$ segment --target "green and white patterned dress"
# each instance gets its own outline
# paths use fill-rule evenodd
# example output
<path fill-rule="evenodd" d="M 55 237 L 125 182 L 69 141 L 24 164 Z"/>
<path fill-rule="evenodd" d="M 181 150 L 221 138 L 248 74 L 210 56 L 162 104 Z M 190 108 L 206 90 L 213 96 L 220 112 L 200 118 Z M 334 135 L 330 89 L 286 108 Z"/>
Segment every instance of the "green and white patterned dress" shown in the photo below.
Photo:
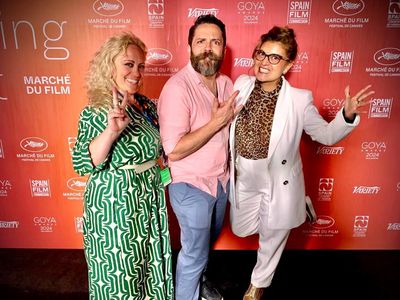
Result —
<path fill-rule="evenodd" d="M 117 300 L 132 299 L 147 299 L 164 300 L 173 299 L 172 262 L 165 193 L 160 174 L 160 169 L 157 165 L 138 175 L 133 169 L 118 169 L 125 164 L 139 164 L 159 158 L 161 151 L 161 145 L 158 128 L 154 121 L 157 117 L 155 105 L 143 95 L 135 94 L 136 99 L 146 108 L 146 116 L 128 105 L 126 109 L 128 114 L 133 121 L 122 133 L 113 146 L 104 162 L 96 167 L 92 165 L 89 153 L 89 143 L 107 127 L 107 109 L 96 109 L 86 107 L 80 115 L 78 135 L 73 154 L 73 163 L 75 171 L 81 175 L 90 174 L 84 195 L 84 247 L 88 267 L 90 300 L 113 299 Z M 152 122 L 147 119 L 149 115 L 154 117 Z"/>

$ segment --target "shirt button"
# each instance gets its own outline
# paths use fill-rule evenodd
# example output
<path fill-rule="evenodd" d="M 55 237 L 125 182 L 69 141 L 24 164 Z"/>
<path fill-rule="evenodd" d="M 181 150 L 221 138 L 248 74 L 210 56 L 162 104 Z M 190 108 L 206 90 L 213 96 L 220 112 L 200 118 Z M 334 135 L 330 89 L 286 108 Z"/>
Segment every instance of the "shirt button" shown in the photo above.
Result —
<path fill-rule="evenodd" d="M 283 183 L 285 185 L 287 185 L 289 183 L 286 179 Z"/>
<path fill-rule="evenodd" d="M 281 162 L 283 165 L 286 164 L 287 160 L 282 160 L 282 162 Z"/>

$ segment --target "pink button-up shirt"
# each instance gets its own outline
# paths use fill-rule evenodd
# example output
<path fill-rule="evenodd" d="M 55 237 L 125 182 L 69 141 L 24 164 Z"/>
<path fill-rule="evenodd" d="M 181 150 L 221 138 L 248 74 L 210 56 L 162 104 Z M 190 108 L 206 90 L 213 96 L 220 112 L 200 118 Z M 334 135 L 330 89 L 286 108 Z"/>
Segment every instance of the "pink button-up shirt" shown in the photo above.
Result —
<path fill-rule="evenodd" d="M 201 79 L 200 75 L 192 68 L 190 61 L 185 67 L 167 81 L 161 93 L 158 103 L 158 111 L 161 137 L 164 150 L 167 155 L 172 152 L 178 142 L 184 135 L 197 129 L 203 126 L 210 121 L 212 112 L 212 105 L 214 96 Z M 189 183 L 202 190 L 216 197 L 217 192 L 218 180 L 222 183 L 225 189 L 229 176 L 228 161 L 228 152 L 229 126 L 226 126 L 212 137 L 205 145 L 195 152 L 178 161 L 169 161 L 172 178 L 172 183 L 183 182 Z M 233 85 L 231 80 L 223 74 L 219 74 L 216 79 L 218 92 L 218 98 L 220 102 L 226 101 L 233 91 Z"/>

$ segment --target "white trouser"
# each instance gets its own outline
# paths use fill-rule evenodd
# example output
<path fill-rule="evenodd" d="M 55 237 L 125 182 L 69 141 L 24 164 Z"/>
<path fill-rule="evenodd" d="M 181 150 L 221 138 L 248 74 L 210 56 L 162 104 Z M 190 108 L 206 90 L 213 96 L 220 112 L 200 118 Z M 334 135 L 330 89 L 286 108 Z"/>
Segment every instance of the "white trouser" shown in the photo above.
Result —
<path fill-rule="evenodd" d="M 257 254 L 257 262 L 253 270 L 250 283 L 259 288 L 270 286 L 275 271 L 289 236 L 290 229 L 277 230 L 267 229 L 267 219 L 270 199 L 269 176 L 267 172 L 267 159 L 251 160 L 238 156 L 237 157 L 236 201 L 239 201 L 239 210 L 233 205 L 230 206 L 230 217 L 232 230 L 237 236 L 244 237 L 254 234 L 259 234 L 259 246 Z"/>

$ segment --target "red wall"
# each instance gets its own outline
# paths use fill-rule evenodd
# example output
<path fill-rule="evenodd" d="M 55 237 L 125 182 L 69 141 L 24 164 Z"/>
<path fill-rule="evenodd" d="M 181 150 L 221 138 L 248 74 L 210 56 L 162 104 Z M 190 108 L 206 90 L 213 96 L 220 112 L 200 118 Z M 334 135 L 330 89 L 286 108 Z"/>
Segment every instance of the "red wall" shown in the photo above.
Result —
<path fill-rule="evenodd" d="M 234 81 L 240 74 L 249 72 L 251 64 L 250 56 L 259 36 L 274 25 L 290 25 L 297 33 L 300 49 L 296 64 L 287 77 L 293 86 L 311 89 L 317 106 L 325 119 L 331 119 L 344 102 L 344 87 L 349 83 L 353 92 L 370 83 L 375 91 L 370 106 L 365 109 L 360 126 L 345 140 L 333 147 L 322 147 L 305 136 L 302 145 L 307 193 L 311 196 L 318 215 L 318 223 L 306 223 L 292 232 L 287 247 L 299 249 L 400 249 L 400 188 L 399 153 L 400 107 L 399 103 L 400 49 L 400 0 L 298 1 L 286 1 L 152 0 L 129 1 L 125 0 L 40 0 L 32 1 L 15 0 L 0 2 L 0 248 L 82 248 L 81 225 L 82 197 L 86 179 L 75 174 L 72 168 L 70 152 L 76 137 L 79 112 L 87 101 L 84 88 L 84 76 L 90 59 L 104 40 L 114 33 L 129 29 L 142 38 L 150 49 L 146 75 L 144 93 L 156 101 L 166 80 L 188 62 L 187 41 L 188 28 L 199 14 L 215 13 L 227 26 L 227 53 L 223 69 Z M 228 220 L 216 249 L 253 249 L 257 247 L 257 238 L 238 239 L 231 234 Z M 179 229 L 171 209 L 172 246 L 179 247 Z"/>

